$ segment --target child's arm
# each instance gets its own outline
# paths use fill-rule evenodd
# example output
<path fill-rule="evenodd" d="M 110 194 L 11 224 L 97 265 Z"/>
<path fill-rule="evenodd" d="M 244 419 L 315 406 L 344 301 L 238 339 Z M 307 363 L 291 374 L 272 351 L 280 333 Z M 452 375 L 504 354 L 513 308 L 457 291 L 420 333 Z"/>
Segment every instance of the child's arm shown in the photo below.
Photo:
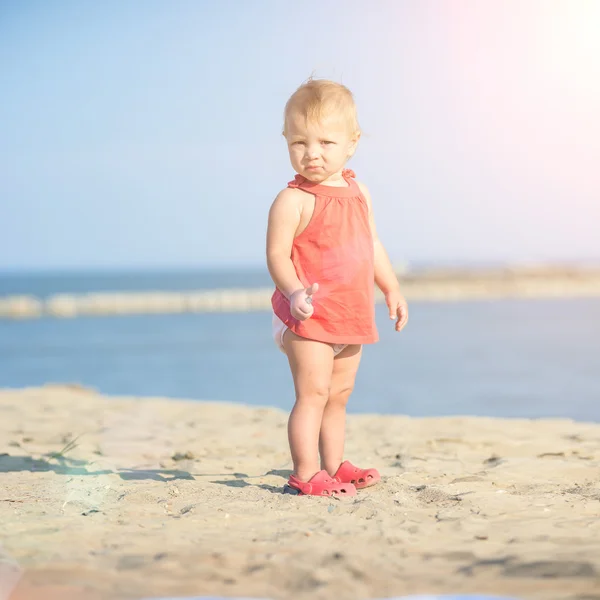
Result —
<path fill-rule="evenodd" d="M 390 319 L 397 319 L 395 328 L 398 332 L 405 326 L 408 320 L 408 307 L 405 299 L 400 290 L 400 286 L 398 280 L 385 249 L 378 237 L 373 214 L 371 197 L 367 188 L 363 183 L 358 184 L 367 202 L 369 210 L 369 220 L 374 246 L 374 260 L 375 282 L 384 295 L 389 311 Z"/>
<path fill-rule="evenodd" d="M 273 280 L 278 289 L 290 300 L 291 315 L 300 320 L 305 320 L 313 314 L 311 295 L 319 289 L 316 283 L 306 288 L 299 279 L 291 259 L 291 253 L 293 242 L 300 220 L 302 212 L 301 192 L 292 188 L 287 188 L 280 192 L 274 201 L 269 212 L 266 249 L 268 269 Z"/>

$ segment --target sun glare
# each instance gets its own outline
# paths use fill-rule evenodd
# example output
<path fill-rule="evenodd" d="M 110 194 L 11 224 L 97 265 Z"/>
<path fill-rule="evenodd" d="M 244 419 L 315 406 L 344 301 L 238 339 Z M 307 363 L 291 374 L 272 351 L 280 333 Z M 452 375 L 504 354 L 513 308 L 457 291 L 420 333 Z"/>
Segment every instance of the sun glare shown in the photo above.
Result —
<path fill-rule="evenodd" d="M 548 55 L 557 66 L 579 75 L 600 75 L 600 0 L 571 0 L 554 5 L 556 9 L 549 12 L 550 18 L 548 30 L 547 49 Z M 596 85 L 600 87 L 600 81 L 596 81 Z"/>

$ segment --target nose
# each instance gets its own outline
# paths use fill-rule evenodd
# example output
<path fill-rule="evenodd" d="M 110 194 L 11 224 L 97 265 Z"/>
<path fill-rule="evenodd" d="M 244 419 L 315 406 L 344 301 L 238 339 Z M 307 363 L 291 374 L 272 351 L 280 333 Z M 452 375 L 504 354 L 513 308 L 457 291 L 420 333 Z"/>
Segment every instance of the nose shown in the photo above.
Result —
<path fill-rule="evenodd" d="M 305 157 L 309 160 L 311 160 L 319 157 L 319 146 L 317 145 L 312 144 L 306 146 L 305 155 Z"/>

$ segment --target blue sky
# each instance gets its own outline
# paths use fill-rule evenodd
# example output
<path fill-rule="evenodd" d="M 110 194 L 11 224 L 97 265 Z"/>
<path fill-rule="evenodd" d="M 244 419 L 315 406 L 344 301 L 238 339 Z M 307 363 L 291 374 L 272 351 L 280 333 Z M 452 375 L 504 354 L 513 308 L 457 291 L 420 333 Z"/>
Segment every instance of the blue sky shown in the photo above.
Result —
<path fill-rule="evenodd" d="M 599 260 L 600 158 L 600 4 L 594 0 L 434 0 L 318 1 L 240 0 L 206 1 L 108 0 L 101 2 L 14 0 L 0 4 L 0 269 L 16 270 L 73 268 L 188 267 L 263 264 L 266 217 L 272 199 L 293 175 L 281 133 L 281 113 L 288 96 L 310 75 L 340 80 L 355 92 L 364 137 L 350 165 L 371 190 L 380 234 L 394 262 Z"/>

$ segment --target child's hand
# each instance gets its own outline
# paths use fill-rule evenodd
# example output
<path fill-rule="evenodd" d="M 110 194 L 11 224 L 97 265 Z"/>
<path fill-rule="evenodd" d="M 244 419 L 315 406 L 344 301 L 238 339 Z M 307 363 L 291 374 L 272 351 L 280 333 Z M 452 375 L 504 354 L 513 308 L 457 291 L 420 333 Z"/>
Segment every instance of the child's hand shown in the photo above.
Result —
<path fill-rule="evenodd" d="M 395 291 L 385 294 L 385 300 L 389 310 L 390 319 L 397 319 L 395 329 L 398 332 L 402 330 L 408 321 L 408 307 L 405 299 L 399 291 Z"/>
<path fill-rule="evenodd" d="M 305 289 L 300 289 L 292 293 L 290 297 L 290 311 L 292 316 L 298 320 L 303 321 L 311 317 L 314 311 L 312 304 L 312 295 L 317 292 L 319 287 L 317 283 L 315 283 Z"/>

